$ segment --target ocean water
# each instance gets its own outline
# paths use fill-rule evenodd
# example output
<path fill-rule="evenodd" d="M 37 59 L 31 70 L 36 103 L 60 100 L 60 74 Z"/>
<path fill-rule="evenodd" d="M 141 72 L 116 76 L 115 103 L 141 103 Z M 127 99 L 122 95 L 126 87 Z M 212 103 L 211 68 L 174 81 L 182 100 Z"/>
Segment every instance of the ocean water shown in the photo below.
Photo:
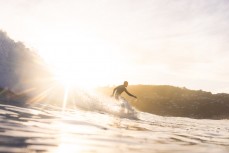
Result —
<path fill-rule="evenodd" d="M 89 96 L 79 101 L 74 105 L 68 106 L 66 105 L 58 106 L 45 103 L 34 104 L 27 107 L 22 107 L 0 104 L 0 152 L 23 153 L 21 152 L 44 153 L 104 153 L 190 153 L 229 153 L 229 120 L 200 120 L 187 118 L 171 117 L 163 117 L 138 111 L 133 108 L 124 102 L 117 103 L 105 98 L 93 98 Z"/>

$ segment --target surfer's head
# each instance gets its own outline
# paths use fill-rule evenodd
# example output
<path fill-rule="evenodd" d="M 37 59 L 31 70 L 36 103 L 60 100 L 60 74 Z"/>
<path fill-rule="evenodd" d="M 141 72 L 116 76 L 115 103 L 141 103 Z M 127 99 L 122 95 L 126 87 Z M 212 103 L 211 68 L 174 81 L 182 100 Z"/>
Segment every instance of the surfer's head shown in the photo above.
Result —
<path fill-rule="evenodd" d="M 124 81 L 124 86 L 127 87 L 128 86 L 128 82 L 126 81 Z"/>

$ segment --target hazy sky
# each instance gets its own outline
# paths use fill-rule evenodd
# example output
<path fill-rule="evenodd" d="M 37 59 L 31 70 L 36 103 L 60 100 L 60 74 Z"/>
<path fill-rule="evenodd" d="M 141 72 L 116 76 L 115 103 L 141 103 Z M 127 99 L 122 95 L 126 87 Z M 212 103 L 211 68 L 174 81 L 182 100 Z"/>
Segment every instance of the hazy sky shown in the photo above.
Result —
<path fill-rule="evenodd" d="M 10 37 L 18 41 L 22 41 L 29 47 L 39 52 L 47 61 L 66 62 L 80 65 L 89 71 L 93 69 L 91 73 L 81 69 L 80 73 L 86 73 L 89 75 L 95 74 L 95 79 L 101 79 L 106 81 L 97 81 L 106 84 L 118 84 L 126 80 L 133 84 L 166 84 L 193 89 L 200 89 L 215 92 L 229 92 L 229 58 L 229 0 L 116 0 L 51 0 L 47 1 L 41 0 L 0 0 L 0 29 L 6 31 Z M 85 64 L 90 62 L 94 67 Z M 67 60 L 62 60 L 62 58 L 70 58 Z M 72 61 L 79 61 L 75 63 Z"/>

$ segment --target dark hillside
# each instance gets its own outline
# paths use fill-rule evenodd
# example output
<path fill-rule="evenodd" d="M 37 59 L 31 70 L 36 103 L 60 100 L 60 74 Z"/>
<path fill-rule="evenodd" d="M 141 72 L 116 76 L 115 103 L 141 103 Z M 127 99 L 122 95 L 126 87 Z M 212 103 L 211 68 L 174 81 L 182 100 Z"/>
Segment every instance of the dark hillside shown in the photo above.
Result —
<path fill-rule="evenodd" d="M 144 85 L 135 85 L 127 87 L 128 91 L 138 96 L 138 101 L 136 102 L 130 97 L 123 93 L 122 96 L 126 98 L 133 106 L 142 111 L 164 116 L 190 117 L 193 118 L 203 118 L 220 119 L 229 118 L 229 94 L 213 94 L 210 92 L 199 90 L 189 90 L 189 89 L 170 86 L 162 85 L 164 86 Z M 109 87 L 105 87 L 97 89 L 101 92 L 107 95 L 111 95 L 113 88 Z"/>

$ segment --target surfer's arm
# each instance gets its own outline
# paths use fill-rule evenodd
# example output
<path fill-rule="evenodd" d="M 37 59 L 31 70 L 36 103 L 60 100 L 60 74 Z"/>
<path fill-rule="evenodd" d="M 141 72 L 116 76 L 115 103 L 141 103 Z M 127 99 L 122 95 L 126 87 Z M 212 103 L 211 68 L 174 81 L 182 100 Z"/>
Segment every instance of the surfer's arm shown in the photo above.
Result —
<path fill-rule="evenodd" d="M 133 95 L 130 93 L 125 89 L 125 91 L 128 95 L 133 97 L 136 98 L 138 98 L 134 95 Z"/>

